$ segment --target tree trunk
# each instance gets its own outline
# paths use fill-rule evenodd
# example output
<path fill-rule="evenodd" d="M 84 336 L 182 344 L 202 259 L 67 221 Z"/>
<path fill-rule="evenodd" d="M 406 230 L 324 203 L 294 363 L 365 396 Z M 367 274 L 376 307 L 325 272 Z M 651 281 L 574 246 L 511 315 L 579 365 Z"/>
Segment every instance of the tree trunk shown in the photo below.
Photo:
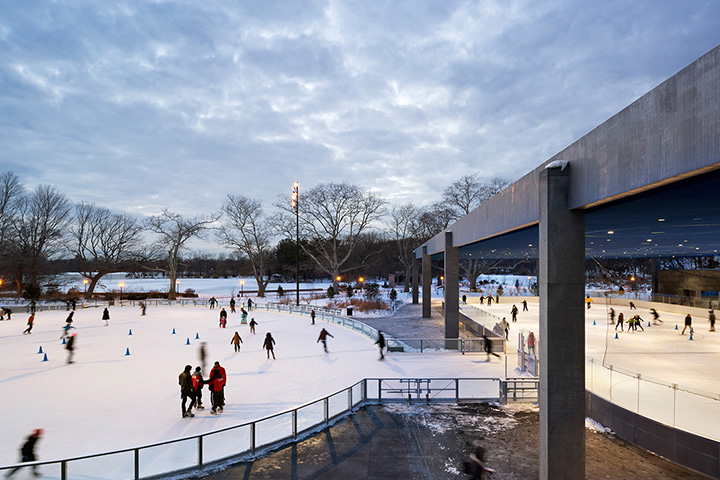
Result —
<path fill-rule="evenodd" d="M 406 293 L 410 291 L 410 286 L 412 279 L 411 277 L 412 273 L 412 267 L 411 265 L 406 267 L 404 285 L 403 293 L 404 292 Z"/>

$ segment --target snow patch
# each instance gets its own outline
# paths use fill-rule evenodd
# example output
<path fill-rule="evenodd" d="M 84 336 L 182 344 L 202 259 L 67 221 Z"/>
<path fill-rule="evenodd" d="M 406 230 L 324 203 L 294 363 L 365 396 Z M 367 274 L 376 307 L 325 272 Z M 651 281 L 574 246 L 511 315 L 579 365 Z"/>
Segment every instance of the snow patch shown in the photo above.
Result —
<path fill-rule="evenodd" d="M 586 416 L 585 421 L 585 425 L 586 429 L 588 429 L 597 433 L 605 433 L 613 435 L 616 434 L 609 428 L 605 427 L 599 423 L 592 419 Z"/>

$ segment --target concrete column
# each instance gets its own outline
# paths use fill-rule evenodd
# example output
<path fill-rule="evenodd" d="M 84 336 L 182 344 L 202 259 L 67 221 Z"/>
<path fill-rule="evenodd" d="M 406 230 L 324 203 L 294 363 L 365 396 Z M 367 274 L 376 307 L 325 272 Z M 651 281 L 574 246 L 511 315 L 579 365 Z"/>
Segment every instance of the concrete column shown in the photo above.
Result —
<path fill-rule="evenodd" d="M 431 318 L 431 296 L 432 282 L 431 261 L 431 257 L 427 253 L 427 246 L 423 246 L 422 251 L 422 294 L 423 318 Z"/>
<path fill-rule="evenodd" d="M 453 246 L 453 235 L 451 231 L 446 231 L 445 236 L 444 265 L 445 281 L 444 294 L 445 338 L 459 338 L 459 249 Z"/>
<path fill-rule="evenodd" d="M 568 210 L 568 195 L 570 183 L 570 168 L 556 168 L 541 170 L 539 177 L 540 210 L 539 243 L 540 335 L 539 340 L 540 382 L 539 402 L 540 410 L 540 480 L 575 480 L 585 478 L 585 400 L 584 355 L 585 351 L 584 272 L 584 212 Z"/>
<path fill-rule="evenodd" d="M 411 271 L 412 293 L 412 304 L 419 304 L 419 273 L 420 263 L 418 259 L 414 258 L 412 267 Z"/>

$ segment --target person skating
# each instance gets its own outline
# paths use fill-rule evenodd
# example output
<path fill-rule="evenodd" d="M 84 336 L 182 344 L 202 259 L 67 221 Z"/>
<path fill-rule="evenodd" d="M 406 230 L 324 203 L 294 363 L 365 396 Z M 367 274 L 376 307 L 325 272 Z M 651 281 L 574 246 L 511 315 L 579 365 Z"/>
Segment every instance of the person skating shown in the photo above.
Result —
<path fill-rule="evenodd" d="M 209 301 L 208 301 L 210 308 L 210 309 L 214 309 L 218 302 L 213 295 Z"/>
<path fill-rule="evenodd" d="M 192 377 L 192 365 L 186 365 L 183 372 L 179 375 L 178 380 L 181 392 L 181 404 L 182 418 L 190 417 L 194 417 L 192 410 L 196 403 L 195 396 L 195 388 Z M 186 409 L 186 403 L 189 397 L 190 403 Z"/>
<path fill-rule="evenodd" d="M 513 305 L 511 310 L 512 322 L 517 322 L 518 308 L 515 306 L 517 305 Z"/>
<path fill-rule="evenodd" d="M 609 314 L 610 322 L 613 326 L 615 323 L 615 312 L 613 308 L 612 307 L 609 310 Z"/>
<path fill-rule="evenodd" d="M 715 326 L 716 316 L 714 312 L 714 310 L 709 310 L 708 320 L 710 324 L 710 332 L 715 332 Z"/>
<path fill-rule="evenodd" d="M 467 304 L 467 297 L 464 293 L 462 297 L 462 302 L 463 304 Z"/>
<path fill-rule="evenodd" d="M 636 314 L 632 319 L 633 327 L 633 331 L 636 331 L 638 327 L 643 331 L 644 331 L 644 329 L 642 325 L 643 320 L 640 316 Z"/>
<path fill-rule="evenodd" d="M 384 358 L 384 350 L 386 346 L 386 341 L 382 331 L 378 330 L 378 338 L 375 344 L 378 345 L 379 349 L 380 356 L 379 360 L 383 360 Z"/>
<path fill-rule="evenodd" d="M 485 353 L 486 351 L 487 357 L 487 361 L 490 361 L 490 356 L 492 355 L 499 358 L 499 355 L 492 351 L 492 345 L 488 337 L 484 334 L 482 335 L 483 341 L 483 345 Z"/>
<path fill-rule="evenodd" d="M 27 329 L 23 331 L 23 334 L 31 334 L 31 330 L 33 329 L 35 316 L 34 314 L 31 314 L 29 318 L 28 317 L 27 325 L 28 325 Z"/>
<path fill-rule="evenodd" d="M 535 336 L 533 332 L 531 331 L 528 336 L 526 342 L 526 344 L 528 348 L 528 352 L 532 354 L 534 356 L 536 355 L 535 346 Z"/>
<path fill-rule="evenodd" d="M 63 333 L 60 338 L 61 339 L 68 336 L 70 330 L 75 328 L 72 324 L 68 323 L 63 327 Z"/>
<path fill-rule="evenodd" d="M 275 359 L 274 348 L 275 343 L 276 343 L 270 332 L 267 332 L 266 336 L 263 343 L 263 349 L 267 349 L 267 357 L 269 360 L 270 354 L 272 354 L 273 359 Z"/>
<path fill-rule="evenodd" d="M 194 392 L 195 396 L 196 406 L 195 405 L 196 410 L 202 410 L 205 408 L 202 403 L 202 391 L 204 379 L 203 378 L 200 365 L 199 367 L 198 365 L 192 375 L 193 386 L 195 390 Z"/>
<path fill-rule="evenodd" d="M 248 313 L 242 306 L 241 308 L 241 324 L 246 324 L 247 322 Z"/>
<path fill-rule="evenodd" d="M 481 296 L 479 298 L 479 302 L 481 305 L 484 304 L 484 300 L 485 298 L 483 294 L 481 294 Z"/>
<path fill-rule="evenodd" d="M 259 324 L 254 320 L 256 319 L 252 318 L 249 324 L 250 328 L 250 332 L 253 334 L 257 333 L 256 332 L 255 327 Z"/>
<path fill-rule="evenodd" d="M 631 300 L 629 303 L 629 308 L 630 310 L 634 309 L 638 309 L 637 308 L 633 302 Z"/>
<path fill-rule="evenodd" d="M 35 445 L 42 435 L 42 429 L 35 429 L 22 446 L 20 451 L 21 455 L 21 463 L 32 462 L 36 461 L 35 450 Z M 17 472 L 20 469 L 24 466 L 18 466 L 8 472 L 6 476 L 8 478 Z M 32 465 L 32 468 L 34 476 L 39 476 L 38 465 Z"/>
<path fill-rule="evenodd" d="M 316 314 L 314 309 L 312 309 L 311 312 L 311 325 L 314 325 L 315 323 Z"/>
<path fill-rule="evenodd" d="M 199 357 L 203 372 L 204 371 L 206 371 L 206 361 L 207 355 L 206 342 L 202 342 L 199 348 Z"/>
<path fill-rule="evenodd" d="M 73 323 L 74 319 L 74 311 L 71 311 L 66 319 L 66 323 L 69 324 Z"/>
<path fill-rule="evenodd" d="M 488 467 L 485 463 L 485 448 L 481 446 L 477 446 L 472 454 L 470 454 L 470 461 L 464 463 L 464 469 L 465 473 L 471 475 L 470 480 L 485 480 L 488 478 L 487 473 L 495 473 L 494 469 Z"/>
<path fill-rule="evenodd" d="M 102 319 L 105 323 L 104 322 L 104 326 L 108 326 L 109 324 L 110 316 L 108 308 L 104 308 L 103 314 L 102 315 Z"/>
<path fill-rule="evenodd" d="M 591 297 L 590 296 L 586 296 L 585 302 L 586 304 L 586 308 L 589 310 L 593 301 Z"/>
<path fill-rule="evenodd" d="M 254 303 L 249 297 L 247 301 L 247 306 L 249 311 L 253 309 L 252 308 Z"/>
<path fill-rule="evenodd" d="M 621 331 L 625 331 L 623 329 L 624 319 L 624 315 L 621 311 L 620 313 L 619 311 L 617 319 L 617 323 L 615 325 L 615 331 L 617 331 L 617 328 L 620 327 Z"/>
<path fill-rule="evenodd" d="M 506 317 L 503 317 L 501 321 L 501 323 L 506 340 L 509 340 L 509 330 L 510 326 L 506 319 Z"/>
<path fill-rule="evenodd" d="M 230 343 L 234 345 L 234 349 L 235 353 L 240 351 L 240 343 L 244 343 L 243 342 L 237 330 L 232 338 Z"/>
<path fill-rule="evenodd" d="M 141 311 L 141 316 L 145 316 L 146 314 L 146 306 L 145 302 L 140 301 L 139 304 Z"/>
<path fill-rule="evenodd" d="M 689 327 L 691 335 L 693 333 L 692 324 L 692 318 L 690 314 L 688 313 L 684 320 L 684 327 L 681 333 L 682 336 L 685 332 L 685 330 Z"/>
<path fill-rule="evenodd" d="M 525 300 L 522 301 L 523 309 L 522 311 L 529 311 L 527 304 L 527 301 Z"/>
<path fill-rule="evenodd" d="M 236 313 L 236 308 L 235 310 L 236 302 L 234 298 L 231 298 L 230 302 L 229 304 L 231 309 L 231 313 Z"/>
<path fill-rule="evenodd" d="M 223 412 L 223 408 L 224 402 L 223 393 L 224 379 L 222 371 L 221 372 L 219 362 L 215 362 L 208 379 L 203 382 L 203 384 L 208 384 L 211 395 L 212 408 L 210 413 L 213 415 Z"/>
<path fill-rule="evenodd" d="M 77 333 L 73 333 L 75 334 L 70 335 L 67 340 L 66 343 L 66 349 L 68 350 L 68 354 L 67 363 L 69 364 L 73 363 L 73 358 L 75 346 L 75 342 L 77 335 Z"/>
<path fill-rule="evenodd" d="M 493 299 L 493 298 L 490 294 L 487 298 L 487 306 L 490 307 L 492 303 Z"/>
<path fill-rule="evenodd" d="M 328 336 L 334 338 L 334 336 L 330 334 L 327 330 L 323 328 L 320 333 L 319 337 L 316 343 L 322 341 L 325 353 L 329 353 L 327 347 L 327 338 Z"/>
<path fill-rule="evenodd" d="M 649 310 L 651 311 L 650 312 L 653 316 L 653 322 L 652 320 L 653 325 L 660 324 L 664 323 L 662 322 L 664 321 L 660 320 L 658 312 L 653 308 Z"/>
<path fill-rule="evenodd" d="M 12 309 L 5 307 L 2 308 L 3 314 L 7 315 L 7 320 L 9 321 L 11 320 L 12 310 Z"/>
<path fill-rule="evenodd" d="M 227 314 L 226 309 L 222 308 L 219 315 L 219 324 L 221 328 L 226 328 L 227 320 Z"/>

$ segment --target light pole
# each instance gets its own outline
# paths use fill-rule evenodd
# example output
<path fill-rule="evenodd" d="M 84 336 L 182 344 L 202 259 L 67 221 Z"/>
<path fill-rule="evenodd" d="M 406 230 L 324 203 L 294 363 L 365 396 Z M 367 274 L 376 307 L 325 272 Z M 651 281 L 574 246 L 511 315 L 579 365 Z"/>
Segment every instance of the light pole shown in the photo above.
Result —
<path fill-rule="evenodd" d="M 360 286 L 360 292 L 362 296 L 363 289 L 363 285 L 364 279 L 363 277 L 359 277 L 358 281 Z"/>
<path fill-rule="evenodd" d="M 180 280 L 178 279 L 176 279 L 176 297 L 178 296 L 179 292 L 179 288 Z"/>
<path fill-rule="evenodd" d="M 87 289 L 88 279 L 86 278 L 83 279 L 84 289 L 84 297 L 85 297 L 87 293 Z"/>
<path fill-rule="evenodd" d="M 123 286 L 124 286 L 123 282 L 121 282 L 119 283 L 120 291 L 120 304 L 122 307 L 122 300 Z"/>
<path fill-rule="evenodd" d="M 299 236 L 299 183 L 296 181 L 292 193 L 292 199 L 291 203 L 292 207 L 295 212 L 296 216 L 296 306 L 299 306 L 299 257 L 300 253 Z"/>
<path fill-rule="evenodd" d="M 241 287 L 241 297 L 244 297 L 244 280 L 242 280 L 240 281 Z"/>

